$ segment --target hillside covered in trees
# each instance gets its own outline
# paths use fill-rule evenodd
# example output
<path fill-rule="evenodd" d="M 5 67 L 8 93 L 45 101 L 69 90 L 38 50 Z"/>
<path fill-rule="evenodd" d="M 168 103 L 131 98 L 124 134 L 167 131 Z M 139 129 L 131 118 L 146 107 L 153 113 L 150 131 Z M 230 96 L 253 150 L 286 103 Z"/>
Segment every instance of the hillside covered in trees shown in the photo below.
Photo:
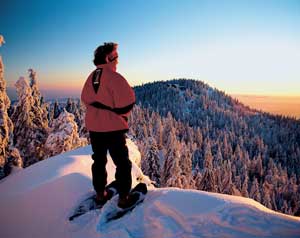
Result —
<path fill-rule="evenodd" d="M 300 121 L 291 118 L 276 116 L 250 109 L 224 93 L 212 88 L 200 81 L 183 79 L 164 82 L 149 83 L 135 88 L 139 106 L 134 109 L 139 111 L 132 114 L 132 126 L 135 130 L 133 133 L 141 143 L 141 149 L 144 153 L 145 162 L 144 169 L 149 170 L 148 174 L 154 173 L 152 178 L 159 182 L 163 186 L 174 186 L 174 176 L 178 179 L 175 186 L 190 186 L 202 190 L 239 195 L 253 198 L 269 208 L 289 214 L 300 215 L 300 188 L 299 184 L 300 172 Z M 150 162 L 156 156 L 163 159 L 164 163 Z M 159 164 L 162 172 L 158 173 L 151 170 Z M 162 175 L 159 179 L 155 176 Z"/>

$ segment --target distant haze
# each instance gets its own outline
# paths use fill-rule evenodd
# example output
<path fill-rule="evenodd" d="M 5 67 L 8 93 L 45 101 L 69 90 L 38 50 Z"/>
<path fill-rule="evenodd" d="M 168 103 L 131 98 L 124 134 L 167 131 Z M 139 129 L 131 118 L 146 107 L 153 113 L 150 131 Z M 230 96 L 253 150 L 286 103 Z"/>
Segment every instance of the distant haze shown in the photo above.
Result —
<path fill-rule="evenodd" d="M 272 96 L 254 95 L 232 94 L 231 96 L 237 99 L 242 103 L 250 107 L 251 108 L 260 110 L 274 114 L 278 115 L 282 115 L 300 118 L 300 97 L 294 96 Z M 49 90 L 41 89 L 42 94 L 46 100 L 52 99 L 69 98 L 67 97 L 74 98 L 80 98 L 80 90 L 61 90 L 53 89 Z M 8 87 L 7 90 L 8 95 L 11 100 L 17 100 L 16 90 L 12 87 Z"/>
<path fill-rule="evenodd" d="M 300 97 L 292 96 L 266 96 L 258 95 L 260 96 L 254 95 L 232 95 L 232 97 L 234 97 L 244 104 L 256 109 L 272 113 L 273 114 L 289 116 L 293 117 L 300 118 Z"/>
<path fill-rule="evenodd" d="M 42 89 L 40 90 L 43 97 L 47 100 L 51 99 L 70 98 L 80 98 L 80 90 L 72 89 L 68 90 L 62 89 L 61 90 L 55 89 L 45 90 L 47 89 Z M 7 93 L 11 101 L 17 100 L 17 93 L 15 88 L 11 87 L 7 87 Z"/>

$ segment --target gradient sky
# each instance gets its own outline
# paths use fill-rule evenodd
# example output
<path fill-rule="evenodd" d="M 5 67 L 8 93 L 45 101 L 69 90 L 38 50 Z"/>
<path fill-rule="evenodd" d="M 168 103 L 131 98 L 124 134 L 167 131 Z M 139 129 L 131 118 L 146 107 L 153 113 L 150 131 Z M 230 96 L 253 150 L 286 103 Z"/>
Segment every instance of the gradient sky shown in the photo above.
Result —
<path fill-rule="evenodd" d="M 76 1 L 54 0 L 50 1 L 32 0 L 21 1 L 13 0 L 2 0 L 0 4 L 0 32 L 4 37 L 6 42 L 0 49 L 5 66 L 5 77 L 8 82 L 8 86 L 12 86 L 20 76 L 27 76 L 27 68 L 33 68 L 37 71 L 40 88 L 51 91 L 58 91 L 67 95 L 73 92 L 79 92 L 88 74 L 94 67 L 92 63 L 94 49 L 103 42 L 112 41 L 119 43 L 119 60 L 118 71 L 125 76 L 131 85 L 137 85 L 151 81 L 164 80 L 176 78 L 190 78 L 202 80 L 212 86 L 231 94 L 287 95 L 300 97 L 300 1 L 277 0 L 263 1 L 248 1 L 150 0 L 116 1 L 112 0 Z"/>

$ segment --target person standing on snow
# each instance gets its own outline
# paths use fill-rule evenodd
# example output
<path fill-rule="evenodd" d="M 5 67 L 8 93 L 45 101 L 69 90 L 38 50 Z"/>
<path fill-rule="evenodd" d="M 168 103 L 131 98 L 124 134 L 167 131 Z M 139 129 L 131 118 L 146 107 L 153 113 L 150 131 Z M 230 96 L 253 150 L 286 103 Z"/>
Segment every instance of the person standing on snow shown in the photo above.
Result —
<path fill-rule="evenodd" d="M 93 185 L 96 192 L 96 202 L 103 204 L 110 198 L 109 194 L 105 189 L 107 182 L 107 173 L 106 168 L 108 150 L 113 161 L 116 166 L 115 180 L 117 189 L 119 194 L 119 198 L 118 207 L 125 208 L 131 206 L 133 202 L 129 194 L 132 184 L 131 171 L 132 165 L 129 159 L 128 149 L 126 145 L 126 133 L 129 129 L 127 121 L 127 118 L 135 103 L 135 95 L 133 90 L 123 76 L 117 72 L 118 56 L 117 47 L 117 43 L 105 43 L 97 48 L 94 53 L 94 64 L 96 68 L 88 77 L 84 85 L 81 95 L 81 99 L 86 106 L 86 114 L 85 119 L 86 127 L 90 134 L 91 145 L 93 152 L 92 158 L 94 161 L 92 165 L 92 173 Z"/>

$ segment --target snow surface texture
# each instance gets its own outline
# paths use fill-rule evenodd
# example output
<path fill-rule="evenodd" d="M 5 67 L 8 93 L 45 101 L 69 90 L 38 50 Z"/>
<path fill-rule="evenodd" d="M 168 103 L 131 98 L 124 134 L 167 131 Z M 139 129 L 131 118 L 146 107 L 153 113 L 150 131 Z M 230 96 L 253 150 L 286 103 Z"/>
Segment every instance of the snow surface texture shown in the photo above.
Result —
<path fill-rule="evenodd" d="M 93 238 L 100 237 L 112 238 L 143 237 L 187 238 L 206 237 L 300 237 L 300 218 L 281 214 L 270 210 L 251 199 L 192 190 L 184 190 L 173 188 L 156 189 L 151 187 L 149 179 L 144 175 L 136 164 L 140 164 L 140 153 L 133 142 L 127 140 L 131 160 L 134 162 L 132 172 L 133 186 L 141 181 L 146 182 L 150 189 L 143 203 L 139 205 L 131 212 L 119 219 L 106 224 L 102 222 L 105 211 L 116 201 L 117 197 L 105 205 L 102 211 L 92 211 L 71 222 L 68 221 L 68 217 L 79 202 L 93 193 L 90 168 L 92 163 L 90 156 L 92 152 L 90 146 L 83 147 L 40 162 L 7 177 L 0 182 L 0 236 L 5 238 L 16 237 L 41 237 L 45 238 L 56 237 L 89 237 Z M 107 165 L 108 173 L 108 182 L 113 181 L 115 168 L 110 158 Z"/>

